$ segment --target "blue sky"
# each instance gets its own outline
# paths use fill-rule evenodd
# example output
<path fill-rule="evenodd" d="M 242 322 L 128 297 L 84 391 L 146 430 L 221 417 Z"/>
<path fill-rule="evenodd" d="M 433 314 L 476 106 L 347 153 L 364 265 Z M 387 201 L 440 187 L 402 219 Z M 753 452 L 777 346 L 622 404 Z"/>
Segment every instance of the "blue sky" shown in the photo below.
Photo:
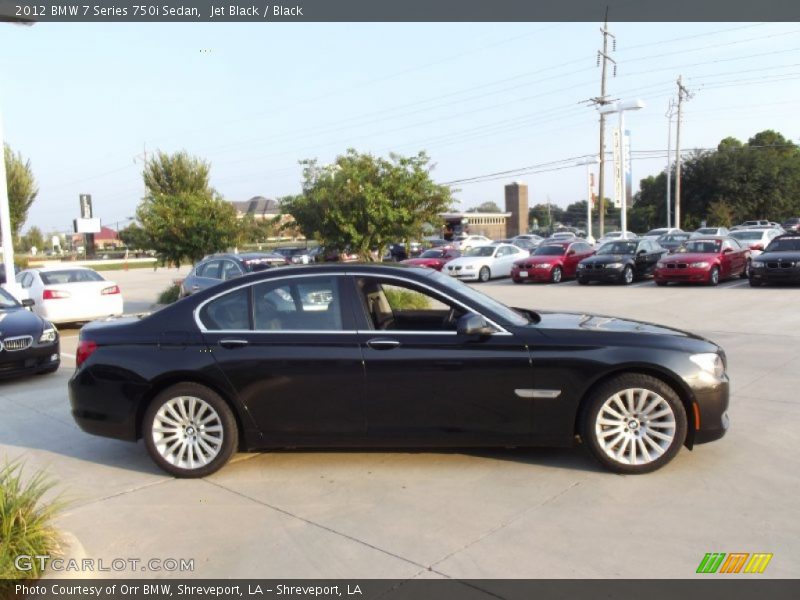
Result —
<path fill-rule="evenodd" d="M 147 150 L 186 151 L 210 161 L 212 184 L 228 200 L 244 200 L 256 195 L 277 197 L 300 191 L 301 159 L 314 157 L 325 163 L 349 147 L 378 154 L 427 152 L 436 164 L 434 179 L 444 182 L 597 153 L 598 117 L 583 101 L 599 94 L 600 71 L 596 66 L 596 52 L 602 42 L 598 23 L 348 24 L 267 23 L 131 24 L 75 24 L 41 23 L 31 27 L 4 25 L 0 39 L 0 101 L 7 143 L 30 159 L 41 190 L 23 230 L 34 224 L 46 231 L 68 229 L 78 212 L 78 194 L 92 193 L 96 215 L 111 226 L 133 215 L 142 193 L 141 167 L 132 158 Z M 763 129 L 775 129 L 796 142 L 800 141 L 800 23 L 612 23 L 609 28 L 617 36 L 617 77 L 608 78 L 608 92 L 613 98 L 642 98 L 648 107 L 626 117 L 626 127 L 632 131 L 633 182 L 664 169 L 667 140 L 667 107 L 679 73 L 695 96 L 685 105 L 682 147 L 711 148 L 728 135 L 744 140 Z M 503 206 L 503 185 L 515 179 L 529 183 L 531 204 L 549 200 L 562 206 L 586 197 L 585 170 L 567 160 L 559 169 L 458 186 L 456 197 L 463 209 L 490 200 Z"/>

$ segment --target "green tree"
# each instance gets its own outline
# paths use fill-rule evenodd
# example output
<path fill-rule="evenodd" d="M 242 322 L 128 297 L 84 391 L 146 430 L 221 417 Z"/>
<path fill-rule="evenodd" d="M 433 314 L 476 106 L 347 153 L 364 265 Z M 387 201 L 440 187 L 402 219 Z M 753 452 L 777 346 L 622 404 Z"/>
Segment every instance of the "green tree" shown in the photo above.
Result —
<path fill-rule="evenodd" d="M 150 249 L 152 246 L 152 241 L 151 239 L 141 226 L 135 223 L 132 223 L 119 231 L 119 237 L 128 249 L 141 250 Z"/>
<path fill-rule="evenodd" d="M 159 152 L 153 160 L 146 164 L 143 176 L 148 193 L 137 209 L 137 218 L 150 241 L 149 245 L 167 261 L 178 267 L 184 257 L 195 263 L 205 255 L 226 249 L 235 243 L 239 229 L 235 210 L 231 204 L 221 199 L 209 185 L 209 164 L 184 152 L 171 155 Z"/>
<path fill-rule="evenodd" d="M 8 145 L 4 143 L 4 156 L 9 205 L 9 212 L 12 231 L 15 238 L 27 218 L 28 211 L 38 193 L 38 187 L 30 165 L 30 161 L 24 161 L 20 153 L 14 154 Z"/>
<path fill-rule="evenodd" d="M 41 230 L 38 227 L 34 226 L 29 229 L 27 233 L 20 238 L 20 247 L 25 251 L 30 251 L 34 246 L 38 251 L 43 251 L 45 247 L 45 240 Z"/>
<path fill-rule="evenodd" d="M 491 201 L 487 201 L 475 207 L 469 209 L 465 212 L 484 213 L 498 213 L 503 212 L 500 208 L 495 202 Z"/>
<path fill-rule="evenodd" d="M 372 260 L 371 249 L 377 249 L 380 257 L 389 243 L 401 240 L 420 238 L 426 223 L 439 221 L 438 214 L 449 209 L 452 203 L 451 192 L 448 187 L 435 184 L 430 177 L 431 165 L 424 151 L 410 158 L 390 153 L 388 160 L 350 149 L 343 155 L 338 156 L 332 165 L 319 165 L 316 160 L 303 160 L 304 170 L 303 194 L 283 199 L 282 212 L 292 217 L 285 227 L 297 227 L 305 237 L 339 249 L 350 248 L 365 260 Z"/>

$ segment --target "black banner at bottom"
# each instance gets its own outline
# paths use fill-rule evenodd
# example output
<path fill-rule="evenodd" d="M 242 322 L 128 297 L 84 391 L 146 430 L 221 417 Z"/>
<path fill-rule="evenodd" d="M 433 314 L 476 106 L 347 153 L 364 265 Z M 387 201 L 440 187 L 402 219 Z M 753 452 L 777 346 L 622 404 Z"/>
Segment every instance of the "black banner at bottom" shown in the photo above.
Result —
<path fill-rule="evenodd" d="M 505 599 L 512 600 L 597 598 L 608 599 L 685 600 L 719 598 L 734 600 L 754 598 L 776 600 L 800 598 L 800 580 L 777 580 L 736 577 L 709 579 L 679 580 L 503 580 L 499 579 L 481 580 L 427 579 L 399 580 L 359 579 L 347 580 L 269 580 L 249 579 L 205 580 L 69 579 L 26 582 L 9 580 L 0 581 L 0 599 L 5 600 L 164 600 L 169 599 L 192 600 L 272 600 L 276 599 L 365 600 L 381 599 L 394 600 L 454 600 Z"/>

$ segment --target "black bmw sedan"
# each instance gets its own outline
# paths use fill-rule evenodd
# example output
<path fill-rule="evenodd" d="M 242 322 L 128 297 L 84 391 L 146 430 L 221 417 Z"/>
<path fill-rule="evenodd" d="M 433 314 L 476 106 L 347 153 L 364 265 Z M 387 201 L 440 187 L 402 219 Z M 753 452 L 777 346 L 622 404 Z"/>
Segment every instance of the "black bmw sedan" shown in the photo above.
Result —
<path fill-rule="evenodd" d="M 579 284 L 587 284 L 592 281 L 598 281 L 615 283 L 630 284 L 636 279 L 652 274 L 660 258 L 668 253 L 655 240 L 641 239 L 611 241 L 603 244 L 594 255 L 581 261 L 578 266 L 577 279 Z"/>
<path fill-rule="evenodd" d="M 749 280 L 751 286 L 756 287 L 770 283 L 800 283 L 800 234 L 792 232 L 774 238 L 763 252 L 752 259 Z"/>
<path fill-rule="evenodd" d="M 219 284 L 143 318 L 90 323 L 81 330 L 75 372 L 69 384 L 72 413 L 81 428 L 90 433 L 133 441 L 142 438 L 156 464 L 179 477 L 201 477 L 220 469 L 237 449 L 297 447 L 569 446 L 578 436 L 602 465 L 619 473 L 645 473 L 665 465 L 682 447 L 719 439 L 726 432 L 729 386 L 722 348 L 696 335 L 656 325 L 588 314 L 548 313 L 507 306 L 435 270 L 412 267 L 352 264 L 271 269 Z"/>
<path fill-rule="evenodd" d="M 0 288 L 0 379 L 21 375 L 37 373 L 48 373 L 56 371 L 60 364 L 60 350 L 59 337 L 56 326 L 26 309 L 33 305 L 33 301 L 27 299 L 20 303 L 4 289 Z"/>

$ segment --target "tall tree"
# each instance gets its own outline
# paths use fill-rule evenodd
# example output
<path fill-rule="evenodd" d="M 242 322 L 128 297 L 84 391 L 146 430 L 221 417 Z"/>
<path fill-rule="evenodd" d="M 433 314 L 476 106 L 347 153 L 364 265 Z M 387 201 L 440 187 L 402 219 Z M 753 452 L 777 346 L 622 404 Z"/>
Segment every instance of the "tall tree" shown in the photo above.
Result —
<path fill-rule="evenodd" d="M 28 211 L 38 193 L 38 187 L 30 165 L 30 161 L 24 161 L 20 153 L 14 154 L 8 145 L 4 143 L 4 154 L 9 204 L 9 211 L 11 226 L 14 237 L 17 237 L 19 231 L 27 219 Z"/>
<path fill-rule="evenodd" d="M 28 230 L 26 234 L 21 237 L 20 242 L 21 248 L 26 251 L 30 251 L 34 247 L 41 252 L 45 247 L 45 240 L 41 230 L 38 227 L 34 226 Z"/>
<path fill-rule="evenodd" d="M 469 209 L 465 212 L 488 213 L 498 213 L 503 212 L 500 208 L 495 202 L 491 201 L 487 201 L 475 207 Z"/>
<path fill-rule="evenodd" d="M 226 249 L 235 243 L 239 228 L 235 210 L 231 204 L 221 199 L 209 185 L 209 164 L 184 152 L 171 155 L 159 152 L 154 159 L 146 164 L 143 176 L 148 193 L 137 209 L 137 217 L 150 242 L 150 247 L 172 264 L 178 266 L 184 257 L 195 263 L 205 255 Z"/>
<path fill-rule="evenodd" d="M 424 152 L 410 158 L 392 154 L 386 159 L 349 150 L 343 155 L 338 156 L 333 165 L 319 165 L 316 160 L 303 160 L 304 170 L 303 194 L 283 199 L 282 211 L 293 218 L 286 227 L 297 227 L 305 236 L 341 250 L 348 246 L 366 260 L 372 260 L 370 250 L 377 249 L 379 257 L 391 242 L 421 237 L 426 223 L 438 223 L 438 214 L 449 209 L 452 202 L 450 189 L 434 183 L 430 176 L 431 166 Z"/>

